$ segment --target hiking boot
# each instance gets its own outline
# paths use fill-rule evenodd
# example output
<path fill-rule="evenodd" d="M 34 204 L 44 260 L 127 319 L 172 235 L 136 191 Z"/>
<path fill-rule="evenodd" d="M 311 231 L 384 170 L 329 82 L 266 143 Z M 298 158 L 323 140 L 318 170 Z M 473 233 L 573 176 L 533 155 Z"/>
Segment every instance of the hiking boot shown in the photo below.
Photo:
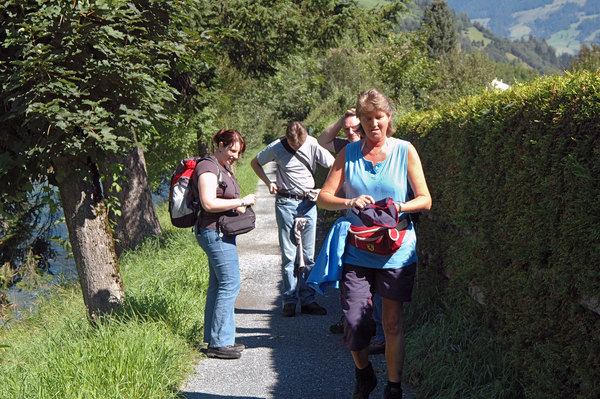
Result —
<path fill-rule="evenodd" d="M 207 355 L 209 358 L 228 359 L 237 359 L 241 357 L 240 351 L 230 345 L 217 348 L 213 348 L 209 347 L 207 351 Z"/>
<path fill-rule="evenodd" d="M 340 320 L 335 324 L 330 326 L 329 330 L 331 331 L 329 332 L 336 334 L 340 334 L 344 332 L 344 324 L 345 316 L 342 316 Z"/>
<path fill-rule="evenodd" d="M 319 305 L 315 302 L 309 303 L 311 304 L 301 306 L 301 313 L 305 314 L 318 315 L 326 315 L 327 313 L 326 309 Z"/>
<path fill-rule="evenodd" d="M 289 304 L 284 304 L 283 311 L 283 317 L 294 317 L 295 315 L 296 308 L 296 304 L 288 303 Z"/>
<path fill-rule="evenodd" d="M 358 373 L 363 370 L 358 370 L 357 368 L 356 379 L 353 394 L 351 399 L 368 399 L 370 394 L 375 388 L 377 384 L 377 377 L 372 367 L 372 363 L 369 363 L 368 370 L 364 370 L 368 375 L 360 379 Z"/>
<path fill-rule="evenodd" d="M 233 348 L 239 352 L 241 352 L 246 348 L 244 344 L 238 343 L 234 343 L 233 346 Z"/>
<path fill-rule="evenodd" d="M 386 343 L 385 341 L 381 342 L 376 340 L 373 340 L 369 348 L 369 354 L 385 354 Z"/>
<path fill-rule="evenodd" d="M 384 399 L 402 399 L 403 395 L 402 388 L 397 389 L 391 388 L 388 386 L 386 386 L 384 392 Z"/>

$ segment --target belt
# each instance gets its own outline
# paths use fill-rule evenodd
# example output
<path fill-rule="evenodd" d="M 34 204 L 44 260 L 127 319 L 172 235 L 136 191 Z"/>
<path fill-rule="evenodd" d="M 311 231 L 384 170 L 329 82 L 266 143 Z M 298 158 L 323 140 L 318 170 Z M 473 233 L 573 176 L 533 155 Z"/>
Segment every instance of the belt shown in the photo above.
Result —
<path fill-rule="evenodd" d="M 280 197 L 290 198 L 298 200 L 303 200 L 309 197 L 305 194 L 296 194 L 284 192 L 277 192 L 277 195 L 282 196 Z"/>

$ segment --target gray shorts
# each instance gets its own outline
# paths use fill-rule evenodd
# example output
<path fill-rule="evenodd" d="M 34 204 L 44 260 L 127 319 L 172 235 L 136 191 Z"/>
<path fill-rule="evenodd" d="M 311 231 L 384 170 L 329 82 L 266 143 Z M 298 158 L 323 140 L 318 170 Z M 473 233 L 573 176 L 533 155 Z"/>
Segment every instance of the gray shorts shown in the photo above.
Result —
<path fill-rule="evenodd" d="M 373 310 L 373 304 L 372 295 L 376 293 L 384 298 L 400 302 L 411 302 L 416 269 L 416 262 L 402 268 L 396 269 L 376 269 L 347 264 L 344 264 L 342 282 L 340 286 L 342 307 L 345 317 L 344 329 L 347 346 L 353 351 L 360 351 L 369 346 L 372 334 L 371 318 Z"/>

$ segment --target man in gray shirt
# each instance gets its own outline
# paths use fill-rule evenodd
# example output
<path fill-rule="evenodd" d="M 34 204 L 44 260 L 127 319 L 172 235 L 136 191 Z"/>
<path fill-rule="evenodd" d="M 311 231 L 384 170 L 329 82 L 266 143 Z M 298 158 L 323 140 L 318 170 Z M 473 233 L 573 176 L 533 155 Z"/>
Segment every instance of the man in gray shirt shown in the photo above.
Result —
<path fill-rule="evenodd" d="M 334 161 L 333 156 L 325 149 L 318 144 L 316 139 L 309 136 L 305 127 L 299 122 L 293 122 L 288 125 L 285 136 L 272 142 L 251 161 L 251 166 L 260 179 L 266 184 L 271 194 L 276 194 L 276 214 L 282 259 L 283 285 L 283 317 L 294 317 L 298 300 L 301 305 L 301 312 L 307 314 L 326 315 L 326 309 L 315 303 L 315 290 L 305 284 L 314 264 L 314 251 L 317 215 L 316 198 L 320 190 L 316 189 L 314 175 L 317 163 L 329 169 Z M 307 219 L 302 234 L 302 244 L 305 263 L 305 268 L 301 271 L 294 268 L 297 248 L 292 238 L 295 219 L 299 217 Z M 276 182 L 271 182 L 262 166 L 272 161 L 277 163 Z"/>

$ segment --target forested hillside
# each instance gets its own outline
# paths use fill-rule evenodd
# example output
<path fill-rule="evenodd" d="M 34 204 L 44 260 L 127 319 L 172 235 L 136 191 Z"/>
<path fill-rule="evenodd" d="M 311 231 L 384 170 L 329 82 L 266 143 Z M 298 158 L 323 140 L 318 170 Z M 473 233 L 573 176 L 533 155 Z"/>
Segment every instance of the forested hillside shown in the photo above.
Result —
<path fill-rule="evenodd" d="M 571 58 L 570 53 L 557 54 L 557 50 L 548 41 L 533 33 L 522 36 L 517 39 L 505 37 L 509 35 L 502 35 L 491 29 L 488 19 L 482 18 L 474 20 L 470 12 L 451 6 L 455 2 L 449 1 L 448 6 L 453 10 L 462 51 L 471 53 L 475 50 L 482 51 L 489 56 L 491 60 L 501 63 L 516 63 L 525 67 L 534 69 L 541 74 L 563 71 L 570 66 Z M 432 0 L 415 0 L 409 7 L 410 13 L 400 22 L 399 29 L 406 31 L 418 29 L 421 25 L 425 9 L 431 6 Z M 498 5 L 482 7 L 482 10 L 492 10 Z M 484 12 L 473 7 L 474 12 Z"/>
<path fill-rule="evenodd" d="M 578 52 L 581 44 L 589 44 L 594 41 L 598 41 L 597 37 L 600 33 L 600 2 L 593 0 L 572 0 L 568 1 L 546 0 L 508 0 L 499 2 L 480 0 L 448 0 L 449 6 L 457 12 L 466 12 L 472 20 L 476 20 L 488 28 L 496 35 L 513 39 L 518 39 L 532 35 L 540 39 L 544 39 L 560 53 L 567 53 L 572 55 Z"/>

